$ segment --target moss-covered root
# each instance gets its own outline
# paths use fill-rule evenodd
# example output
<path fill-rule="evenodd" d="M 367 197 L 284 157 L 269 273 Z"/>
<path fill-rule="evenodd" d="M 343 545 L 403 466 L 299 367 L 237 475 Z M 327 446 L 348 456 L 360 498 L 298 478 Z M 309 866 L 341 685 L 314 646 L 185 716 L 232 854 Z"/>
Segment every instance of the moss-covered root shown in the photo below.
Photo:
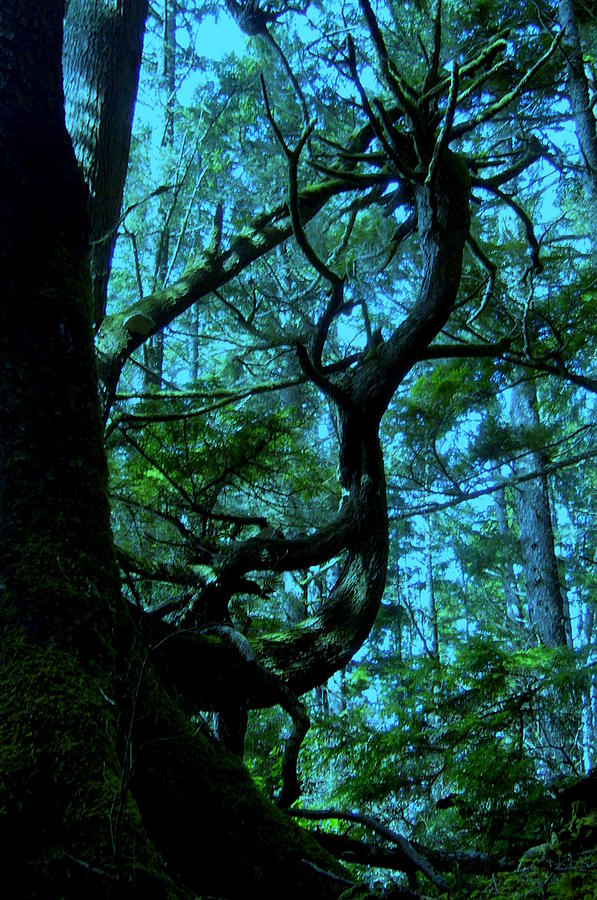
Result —
<path fill-rule="evenodd" d="M 145 834 L 138 810 L 130 797 L 125 798 L 122 810 L 122 776 L 116 749 L 115 710 L 99 684 L 81 668 L 75 658 L 50 647 L 41 648 L 5 641 L 0 662 L 0 881 L 3 897 L 51 900 L 59 898 L 189 897 L 164 875 L 164 865 Z"/>
<path fill-rule="evenodd" d="M 175 708 L 164 705 L 151 725 L 136 771 L 133 790 L 149 835 L 168 861 L 169 871 L 177 872 L 183 881 L 201 894 L 227 899 L 254 896 L 279 900 L 317 896 L 320 900 L 335 900 L 351 886 L 350 875 L 305 832 L 259 794 L 247 772 L 237 759 L 192 730 Z"/>

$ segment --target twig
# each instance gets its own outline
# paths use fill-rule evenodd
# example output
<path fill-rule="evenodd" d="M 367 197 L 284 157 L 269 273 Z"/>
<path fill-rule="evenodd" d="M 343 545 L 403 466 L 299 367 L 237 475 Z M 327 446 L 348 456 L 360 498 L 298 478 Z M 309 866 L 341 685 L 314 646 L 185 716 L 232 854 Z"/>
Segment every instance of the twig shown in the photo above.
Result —
<path fill-rule="evenodd" d="M 486 307 L 493 293 L 497 271 L 497 266 L 488 257 L 474 238 L 469 234 L 467 242 L 475 258 L 482 264 L 488 273 L 488 279 L 481 304 L 468 323 L 472 324 L 482 313 Z"/>
<path fill-rule="evenodd" d="M 431 188 L 434 187 L 438 171 L 448 145 L 453 124 L 458 96 L 459 76 L 458 62 L 454 61 L 452 69 L 450 88 L 446 110 L 440 133 L 434 147 L 427 175 L 424 183 Z"/>
<path fill-rule="evenodd" d="M 474 129 L 480 124 L 493 118 L 521 94 L 528 83 L 554 53 L 562 39 L 562 33 L 559 33 L 553 40 L 549 48 L 518 82 L 511 91 L 503 95 L 496 103 L 492 104 L 467 121 L 455 126 L 453 130 L 453 138 L 460 137 Z"/>

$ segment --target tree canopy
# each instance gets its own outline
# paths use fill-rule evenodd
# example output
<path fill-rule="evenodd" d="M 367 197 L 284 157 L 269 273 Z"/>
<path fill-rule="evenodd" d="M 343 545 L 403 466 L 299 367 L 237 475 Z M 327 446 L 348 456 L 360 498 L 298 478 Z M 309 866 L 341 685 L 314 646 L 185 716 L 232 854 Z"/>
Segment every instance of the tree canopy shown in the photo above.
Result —
<path fill-rule="evenodd" d="M 501 5 L 487 0 L 288 2 L 173 0 L 51 0 L 44 12 L 27 0 L 6 0 L 0 12 L 0 600 L 2 609 L 0 807 L 0 869 L 9 897 L 264 897 L 583 896 L 597 887 L 596 823 L 597 682 L 595 670 L 595 405 L 597 156 L 594 4 L 565 0 Z"/>

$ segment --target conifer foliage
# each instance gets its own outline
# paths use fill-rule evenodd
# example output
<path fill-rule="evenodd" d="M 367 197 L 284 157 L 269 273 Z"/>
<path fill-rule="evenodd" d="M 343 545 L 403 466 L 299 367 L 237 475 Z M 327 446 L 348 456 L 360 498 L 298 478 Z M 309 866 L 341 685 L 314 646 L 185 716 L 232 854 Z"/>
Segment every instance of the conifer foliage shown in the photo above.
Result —
<path fill-rule="evenodd" d="M 593 4 L 543 0 L 532 4 L 450 0 L 301 2 L 169 0 L 51 0 L 44 11 L 23 0 L 4 0 L 0 13 L 0 472 L 0 877 L 9 897 L 568 897 L 597 889 L 595 601 L 596 201 L 596 20 Z"/>

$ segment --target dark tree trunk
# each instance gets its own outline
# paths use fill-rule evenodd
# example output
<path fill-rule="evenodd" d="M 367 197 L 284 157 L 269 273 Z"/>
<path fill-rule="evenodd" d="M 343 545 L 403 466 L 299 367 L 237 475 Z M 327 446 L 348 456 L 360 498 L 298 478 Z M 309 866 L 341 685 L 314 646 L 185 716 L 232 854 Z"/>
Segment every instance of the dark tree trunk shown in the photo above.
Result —
<path fill-rule="evenodd" d="M 516 577 L 512 560 L 507 558 L 504 567 L 503 584 L 506 601 L 507 616 L 511 621 L 521 624 L 525 621 L 520 602 Z M 507 518 L 506 500 L 503 488 L 494 494 L 499 533 L 504 542 L 508 542 L 510 531 Z"/>
<path fill-rule="evenodd" d="M 91 328 L 91 289 L 89 277 L 86 191 L 64 123 L 59 49 L 62 30 L 62 3 L 52 2 L 45 22 L 32 5 L 6 0 L 1 11 L 0 72 L 10 74 L 0 84 L 0 141 L 2 290 L 0 312 L 0 469 L 0 553 L 5 622 L 40 643 L 50 642 L 89 653 L 97 630 L 111 618 L 104 613 L 120 591 L 110 531 L 106 463 L 103 451 Z M 82 617 L 90 627 L 82 630 Z"/>
<path fill-rule="evenodd" d="M 118 751 L 118 721 L 112 704 L 118 690 L 116 670 L 127 630 L 109 524 L 106 464 L 103 451 L 92 338 L 86 191 L 64 122 L 61 61 L 63 3 L 39 5 L 7 0 L 0 6 L 0 278 L 0 597 L 3 648 L 0 669 L 2 784 L 1 815 L 2 883 L 5 896 L 61 896 L 71 875 L 72 897 L 91 877 L 84 865 L 114 857 L 111 810 L 118 810 L 122 772 Z M 140 826 L 133 802 L 128 804 L 125 842 L 138 840 L 138 859 L 146 864 L 154 853 Z"/>
<path fill-rule="evenodd" d="M 540 450 L 533 450 L 525 455 L 517 464 L 518 473 L 538 472 L 538 477 L 519 483 L 516 487 L 516 502 L 520 531 L 520 540 L 529 618 L 536 635 L 544 646 L 551 648 L 565 647 L 567 642 L 562 594 L 559 581 L 549 498 L 549 488 L 546 473 L 546 455 Z M 547 688 L 537 712 L 538 738 L 541 751 L 543 776 L 548 783 L 561 776 L 575 758 L 574 744 L 570 739 L 570 714 L 564 719 L 561 715 L 561 697 L 554 688 Z M 532 447 L 533 439 L 532 431 L 540 425 L 535 382 L 522 382 L 513 391 L 511 410 L 514 425 L 522 438 L 528 437 L 528 442 Z"/>
<path fill-rule="evenodd" d="M 172 154 L 174 147 L 174 112 L 176 97 L 176 0 L 163 0 L 163 22 L 159 89 L 161 101 L 161 120 L 158 126 L 162 132 L 161 146 L 164 150 L 160 158 L 163 162 L 160 167 L 162 172 L 161 183 L 168 184 L 173 178 Z M 176 201 L 176 193 L 173 198 L 167 195 L 160 197 L 159 208 L 159 216 L 161 223 L 155 259 L 155 266 L 152 291 L 159 291 L 167 285 L 170 257 L 171 231 L 171 220 L 173 205 Z M 144 346 L 144 361 L 146 368 L 144 374 L 144 386 L 147 391 L 153 386 L 159 388 L 162 383 L 164 358 L 164 332 L 161 331 L 150 337 Z"/>
<path fill-rule="evenodd" d="M 429 655 L 434 659 L 439 660 L 439 649 L 438 626 L 435 590 L 433 572 L 433 558 L 432 539 L 431 516 L 428 516 L 425 534 L 425 588 L 427 607 L 425 616 L 426 622 L 426 632 L 429 637 L 427 644 Z"/>
<path fill-rule="evenodd" d="M 336 897 L 351 884 L 334 861 L 258 794 L 243 766 L 198 732 L 156 678 L 147 639 L 122 600 L 109 523 L 107 481 L 93 348 L 86 192 L 65 125 L 61 69 L 63 2 L 35 4 L 4 0 L 0 7 L 0 494 L 0 605 L 3 643 L 0 670 L 0 881 L 4 897 L 185 898 L 205 893 L 219 896 Z"/>

